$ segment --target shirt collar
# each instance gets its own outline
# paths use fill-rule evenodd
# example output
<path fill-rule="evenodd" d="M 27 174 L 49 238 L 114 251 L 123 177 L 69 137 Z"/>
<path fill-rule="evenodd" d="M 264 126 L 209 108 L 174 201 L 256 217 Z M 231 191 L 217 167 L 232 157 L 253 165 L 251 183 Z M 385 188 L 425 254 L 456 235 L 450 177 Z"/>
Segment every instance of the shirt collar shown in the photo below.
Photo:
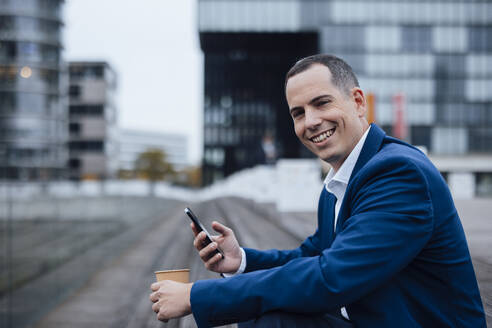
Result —
<path fill-rule="evenodd" d="M 342 184 L 347 187 L 351 175 L 354 168 L 359 157 L 371 126 L 370 126 L 363 135 L 349 155 L 343 163 L 337 172 L 332 168 L 331 168 L 324 181 L 325 188 L 330 192 L 335 193 L 333 189 L 338 189 L 335 185 Z"/>

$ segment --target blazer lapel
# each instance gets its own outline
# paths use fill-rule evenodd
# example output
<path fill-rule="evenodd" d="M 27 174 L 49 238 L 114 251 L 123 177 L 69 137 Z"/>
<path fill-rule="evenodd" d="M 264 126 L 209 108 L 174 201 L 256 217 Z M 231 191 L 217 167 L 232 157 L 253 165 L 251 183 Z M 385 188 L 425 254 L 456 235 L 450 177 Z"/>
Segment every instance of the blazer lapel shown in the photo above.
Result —
<path fill-rule="evenodd" d="M 350 178 L 349 185 L 352 179 L 358 172 L 380 149 L 384 139 L 386 135 L 384 131 L 375 124 L 373 123 L 370 130 L 365 142 Z"/>
<path fill-rule="evenodd" d="M 329 218 L 328 222 L 329 226 L 328 231 L 329 231 L 328 238 L 328 242 L 331 247 L 331 243 L 332 244 L 335 237 L 335 229 L 334 225 L 335 219 L 335 205 L 336 197 L 331 193 L 327 192 L 329 198 L 328 200 Z"/>
<path fill-rule="evenodd" d="M 355 166 L 351 174 L 347 188 L 339 213 L 335 231 L 337 234 L 341 227 L 350 214 L 350 204 L 348 192 L 353 178 L 360 170 L 379 150 L 381 146 L 386 135 L 384 131 L 375 124 L 373 123 L 368 134 L 362 149 Z"/>
<path fill-rule="evenodd" d="M 329 248 L 334 240 L 334 224 L 335 202 L 336 198 L 333 194 L 327 191 L 324 186 L 320 199 L 321 206 L 318 210 L 318 228 L 321 233 L 321 237 L 322 249 Z"/>

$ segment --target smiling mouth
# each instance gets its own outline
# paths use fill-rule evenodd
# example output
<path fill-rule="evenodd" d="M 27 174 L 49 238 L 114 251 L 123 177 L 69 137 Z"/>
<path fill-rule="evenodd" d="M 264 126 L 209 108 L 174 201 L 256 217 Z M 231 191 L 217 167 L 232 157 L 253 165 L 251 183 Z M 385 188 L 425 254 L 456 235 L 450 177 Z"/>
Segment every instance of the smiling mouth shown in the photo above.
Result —
<path fill-rule="evenodd" d="M 316 136 L 309 138 L 312 142 L 316 143 L 320 143 L 322 142 L 333 135 L 336 129 L 336 126 L 335 128 L 328 130 Z"/>

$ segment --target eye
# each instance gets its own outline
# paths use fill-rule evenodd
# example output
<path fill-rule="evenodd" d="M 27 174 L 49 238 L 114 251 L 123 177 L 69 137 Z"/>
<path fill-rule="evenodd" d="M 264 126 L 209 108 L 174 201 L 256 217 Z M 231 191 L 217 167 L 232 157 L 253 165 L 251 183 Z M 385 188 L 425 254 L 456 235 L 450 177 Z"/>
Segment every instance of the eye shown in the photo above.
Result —
<path fill-rule="evenodd" d="M 300 109 L 296 109 L 291 112 L 291 116 L 295 119 L 299 118 L 304 114 L 304 110 Z"/>
<path fill-rule="evenodd" d="M 322 101 L 318 101 L 316 104 L 317 107 L 321 107 L 331 102 L 326 100 L 320 100 Z"/>

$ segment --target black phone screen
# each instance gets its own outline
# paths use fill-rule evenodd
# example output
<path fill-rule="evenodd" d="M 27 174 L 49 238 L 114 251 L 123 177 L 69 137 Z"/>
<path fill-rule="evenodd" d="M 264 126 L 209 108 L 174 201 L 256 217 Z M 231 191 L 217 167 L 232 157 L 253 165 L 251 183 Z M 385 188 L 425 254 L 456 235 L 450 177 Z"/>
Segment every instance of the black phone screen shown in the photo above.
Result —
<path fill-rule="evenodd" d="M 204 231 L 206 235 L 205 241 L 204 244 L 207 245 L 211 243 L 212 241 L 211 235 L 209 233 L 193 212 L 192 212 L 190 208 L 186 207 L 184 211 L 192 221 L 199 232 Z M 222 251 L 218 248 L 214 251 L 213 255 L 220 253 L 224 259 L 224 255 Z"/>

